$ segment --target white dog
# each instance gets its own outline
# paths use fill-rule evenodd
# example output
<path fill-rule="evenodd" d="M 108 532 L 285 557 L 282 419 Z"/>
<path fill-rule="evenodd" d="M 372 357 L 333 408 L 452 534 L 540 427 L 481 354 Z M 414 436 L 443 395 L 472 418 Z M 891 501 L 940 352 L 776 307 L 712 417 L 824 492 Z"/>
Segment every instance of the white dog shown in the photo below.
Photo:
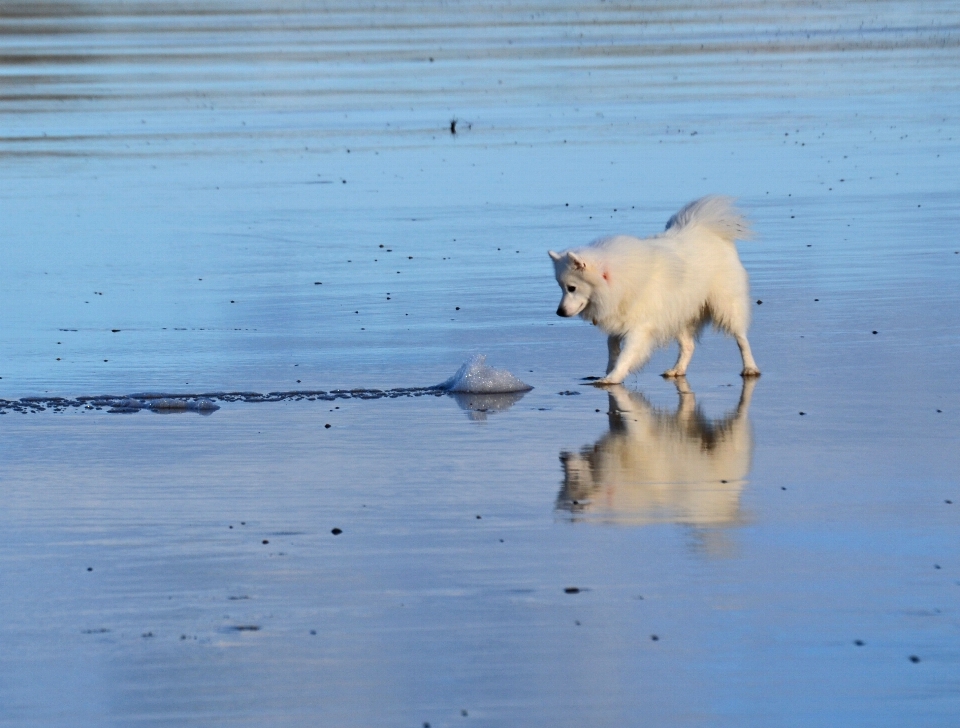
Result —
<path fill-rule="evenodd" d="M 565 317 L 580 315 L 608 334 L 609 359 L 606 374 L 597 384 L 620 384 L 631 372 L 645 365 L 654 349 L 676 339 L 680 348 L 678 361 L 663 377 L 684 377 L 700 332 L 709 323 L 737 339 L 743 362 L 742 377 L 759 376 L 746 335 L 750 322 L 749 281 L 733 241 L 750 237 L 749 225 L 727 197 L 708 196 L 688 204 L 670 219 L 664 233 L 643 240 L 623 235 L 600 239 L 589 246 L 560 253 L 549 251 L 563 295 L 556 314 Z"/>

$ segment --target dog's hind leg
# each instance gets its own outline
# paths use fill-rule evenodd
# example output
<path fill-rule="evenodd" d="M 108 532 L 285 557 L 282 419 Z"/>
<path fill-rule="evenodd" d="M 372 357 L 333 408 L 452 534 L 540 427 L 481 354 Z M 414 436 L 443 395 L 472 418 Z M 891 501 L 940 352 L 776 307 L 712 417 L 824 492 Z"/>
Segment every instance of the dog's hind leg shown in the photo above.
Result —
<path fill-rule="evenodd" d="M 683 331 L 676 337 L 679 344 L 679 355 L 674 367 L 662 374 L 664 378 L 684 377 L 695 348 L 695 331 L 688 328 Z"/>
<path fill-rule="evenodd" d="M 747 377 L 755 377 L 761 374 L 753 357 L 750 346 L 745 334 L 737 333 L 735 337 L 740 350 L 743 362 L 743 369 L 740 376 Z"/>
<path fill-rule="evenodd" d="M 620 384 L 631 372 L 640 367 L 649 359 L 652 350 L 653 340 L 646 332 L 632 332 L 621 338 L 621 351 L 612 370 L 603 378 L 597 381 L 597 384 Z"/>
<path fill-rule="evenodd" d="M 617 335 L 610 335 L 608 338 L 608 362 L 606 372 L 609 375 L 614 368 L 621 351 L 621 337 Z"/>

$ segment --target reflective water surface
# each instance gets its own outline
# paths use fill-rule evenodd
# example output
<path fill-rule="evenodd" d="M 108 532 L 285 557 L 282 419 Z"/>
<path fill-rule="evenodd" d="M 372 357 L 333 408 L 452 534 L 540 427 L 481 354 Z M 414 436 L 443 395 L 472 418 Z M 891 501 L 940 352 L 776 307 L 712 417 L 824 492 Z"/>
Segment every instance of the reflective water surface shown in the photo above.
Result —
<path fill-rule="evenodd" d="M 956 375 L 960 348 L 960 8 L 953 2 L 657 2 L 397 3 L 41 0 L 0 6 L 0 720 L 0 726 L 448 726 L 452 725 L 945 726 L 960 712 L 960 384 Z M 736 196 L 758 234 L 739 248 L 756 300 L 750 337 L 763 377 L 744 385 L 734 342 L 706 333 L 684 383 L 661 380 L 675 353 L 666 349 L 621 388 L 598 390 L 581 379 L 603 373 L 605 341 L 590 325 L 555 317 L 556 288 L 547 254 L 611 233 L 652 234 L 685 202 L 710 192 Z M 535 388 L 524 395 L 444 395 L 428 390 L 476 353 Z M 219 408 L 171 406 L 187 395 L 216 395 Z M 171 400 L 157 417 L 133 393 Z"/>

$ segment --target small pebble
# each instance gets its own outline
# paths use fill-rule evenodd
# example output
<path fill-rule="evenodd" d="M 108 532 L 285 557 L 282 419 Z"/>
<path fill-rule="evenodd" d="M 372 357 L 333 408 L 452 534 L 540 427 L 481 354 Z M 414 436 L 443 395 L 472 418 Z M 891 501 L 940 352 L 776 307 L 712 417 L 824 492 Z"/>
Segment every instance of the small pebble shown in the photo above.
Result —
<path fill-rule="evenodd" d="M 909 660 L 913 663 L 917 663 L 921 662 L 919 657 L 915 655 L 910 655 Z"/>
<path fill-rule="evenodd" d="M 854 641 L 854 644 L 857 646 L 864 646 L 864 644 L 865 644 L 863 640 L 858 639 Z"/>
<path fill-rule="evenodd" d="M 756 303 L 759 305 L 761 305 L 763 303 L 761 299 L 760 301 L 759 298 Z"/>
<path fill-rule="evenodd" d="M 331 530 L 332 534 L 336 536 L 336 535 L 340 535 L 343 531 L 339 528 L 336 527 Z"/>
<path fill-rule="evenodd" d="M 658 635 L 654 635 L 651 635 L 651 640 L 654 641 L 659 641 L 659 639 Z"/>
<path fill-rule="evenodd" d="M 265 544 L 269 544 L 269 541 L 265 539 L 265 540 L 262 541 L 262 544 L 267 545 Z"/>
<path fill-rule="evenodd" d="M 568 594 L 575 594 L 580 592 L 580 589 L 577 587 L 568 587 L 564 589 L 564 592 Z"/>

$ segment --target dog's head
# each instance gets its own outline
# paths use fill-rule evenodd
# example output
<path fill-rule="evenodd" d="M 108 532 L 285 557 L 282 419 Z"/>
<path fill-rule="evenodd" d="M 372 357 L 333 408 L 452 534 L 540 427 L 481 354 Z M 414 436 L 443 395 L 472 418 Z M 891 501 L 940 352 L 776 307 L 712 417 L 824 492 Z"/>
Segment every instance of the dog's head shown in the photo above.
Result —
<path fill-rule="evenodd" d="M 595 285 L 591 280 L 593 276 L 588 262 L 574 252 L 557 253 L 553 251 L 548 252 L 554 263 L 556 279 L 561 288 L 563 295 L 557 310 L 557 315 L 564 317 L 571 317 L 582 313 L 589 304 Z"/>

